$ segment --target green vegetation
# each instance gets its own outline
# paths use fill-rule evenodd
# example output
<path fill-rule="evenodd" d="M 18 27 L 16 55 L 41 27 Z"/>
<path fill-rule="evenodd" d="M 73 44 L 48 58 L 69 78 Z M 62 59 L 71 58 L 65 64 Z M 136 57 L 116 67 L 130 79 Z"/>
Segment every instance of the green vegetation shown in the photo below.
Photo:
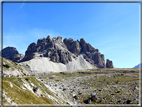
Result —
<path fill-rule="evenodd" d="M 76 84 L 81 87 L 81 90 L 77 92 L 77 89 L 73 88 L 75 89 L 70 90 L 70 93 L 78 93 L 73 97 L 78 103 L 83 104 L 84 104 L 84 101 L 88 101 L 88 100 L 91 96 L 90 97 L 90 93 L 95 92 L 99 98 L 95 101 L 91 101 L 91 104 L 95 104 L 93 103 L 100 104 L 122 104 L 126 102 L 128 105 L 128 103 L 133 104 L 137 104 L 138 102 L 138 100 L 134 100 L 139 94 L 139 90 L 133 90 L 132 87 L 135 86 L 140 87 L 139 84 L 139 69 L 110 69 L 104 68 L 106 69 L 101 68 L 103 69 L 86 70 L 69 72 L 51 73 L 40 78 L 49 81 L 47 82 L 56 83 L 60 82 L 62 83 L 66 83 L 66 81 L 69 81 L 70 87 L 71 85 L 71 81 L 75 81 L 73 82 L 76 86 Z M 51 76 L 54 75 L 54 80 L 50 80 L 49 77 Z M 128 99 L 130 98 L 133 99 L 133 100 L 129 101 Z"/>
<path fill-rule="evenodd" d="M 7 64 L 4 65 L 3 63 L 3 66 L 7 68 L 9 68 L 11 67 Z"/>
<path fill-rule="evenodd" d="M 29 69 L 30 68 L 24 65 L 22 65 L 22 66 L 17 63 L 12 61 L 5 58 L 3 58 L 3 64 L 1 65 L 1 64 L 0 62 L 0 66 L 2 66 L 3 66 L 3 70 L 7 70 L 10 69 L 12 71 L 17 70 L 23 73 L 23 69 L 27 70 L 28 72 Z"/>
<path fill-rule="evenodd" d="M 3 92 L 4 90 L 6 96 L 12 100 L 12 102 L 16 102 L 18 104 L 68 104 L 74 99 L 77 103 L 82 104 L 86 101 L 91 97 L 90 93 L 97 93 L 97 95 L 98 99 L 95 101 L 91 101 L 91 104 L 124 104 L 122 103 L 131 104 L 137 104 L 138 102 L 139 90 L 140 89 L 133 89 L 134 85 L 138 88 L 140 87 L 139 84 L 139 69 L 112 69 L 102 68 L 100 69 L 92 69 L 69 72 L 50 73 L 45 75 L 41 74 L 37 77 L 41 79 L 42 81 L 37 80 L 35 76 L 26 77 L 22 77 L 10 78 L 4 77 L 2 81 L 3 81 Z M 4 70 L 11 69 L 11 71 L 18 70 L 22 72 L 23 72 L 25 68 L 27 70 L 30 69 L 26 66 L 22 65 L 22 66 L 17 63 L 11 61 L 4 58 L 3 59 L 4 63 L 3 64 L 3 68 Z M 41 96 L 38 96 L 38 95 L 34 93 L 36 87 L 38 87 L 41 91 Z M 49 87 L 54 90 L 57 90 L 57 92 L 53 92 L 42 83 L 50 83 Z M 3 104 L 8 104 L 7 100 L 3 96 Z M 48 78 L 54 75 L 54 79 L 50 79 Z M 51 97 L 55 99 L 56 99 L 56 101 L 52 99 L 51 98 Z M 50 87 L 50 85 L 54 85 L 55 86 Z M 24 76 L 27 73 L 23 73 Z M 63 92 L 59 92 L 60 89 Z M 70 99 L 70 102 L 69 100 L 65 99 Z M 51 96 L 50 98 L 48 97 Z"/>
<path fill-rule="evenodd" d="M 28 78 L 25 78 L 26 81 L 28 81 Z"/>
<path fill-rule="evenodd" d="M 13 98 L 13 101 L 19 104 L 54 104 L 56 103 L 47 97 L 42 97 L 44 96 L 40 97 L 36 96 L 36 95 L 27 89 L 26 90 L 26 86 L 25 89 L 22 89 L 21 86 L 23 86 L 24 88 L 22 78 L 4 78 L 3 81 L 3 90 L 6 94 L 6 96 L 11 98 L 12 100 Z M 33 84 L 36 83 L 36 86 L 37 84 L 42 84 L 38 81 L 37 81 L 35 77 L 26 77 L 25 80 L 27 79 L 31 81 Z M 48 90 L 43 91 L 50 94 L 50 96 L 52 92 L 49 91 L 44 85 L 40 86 L 38 85 L 38 87 L 42 88 L 41 89 L 43 88 L 42 92 L 45 88 L 46 89 Z M 4 98 L 3 102 L 4 104 L 8 104 L 8 103 Z M 13 87 L 10 86 L 10 82 L 13 86 Z"/>

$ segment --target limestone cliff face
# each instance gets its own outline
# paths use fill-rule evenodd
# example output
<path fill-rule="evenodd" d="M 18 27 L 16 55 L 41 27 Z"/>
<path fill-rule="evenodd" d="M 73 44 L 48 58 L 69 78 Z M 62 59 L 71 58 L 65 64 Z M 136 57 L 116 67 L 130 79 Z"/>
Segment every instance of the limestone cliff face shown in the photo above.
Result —
<path fill-rule="evenodd" d="M 36 57 L 46 57 L 50 58 L 51 61 L 58 63 L 60 62 L 61 63 L 66 64 L 71 61 L 72 61 L 72 59 L 71 57 L 75 58 L 79 56 L 77 55 L 83 55 L 83 58 L 90 63 L 95 66 L 99 68 L 103 68 L 108 67 L 106 68 L 111 68 L 113 67 L 113 63 L 110 61 L 108 59 L 106 65 L 105 63 L 105 59 L 104 55 L 100 53 L 98 49 L 96 49 L 93 47 L 82 38 L 81 38 L 79 42 L 79 40 L 75 41 L 71 38 L 67 39 L 66 37 L 63 41 L 62 37 L 58 36 L 56 39 L 56 37 L 52 38 L 49 36 L 45 37 L 47 38 L 39 39 L 38 38 L 37 43 L 31 43 L 28 47 L 25 53 L 24 59 L 17 55 L 19 55 L 18 51 L 10 51 L 12 52 L 11 55 L 14 52 L 15 52 L 14 55 L 17 57 L 15 59 L 13 56 L 8 59 L 18 62 L 22 62 L 30 60 Z M 6 51 L 4 56 L 8 56 Z"/>
<path fill-rule="evenodd" d="M 104 55 L 99 52 L 99 50 L 94 48 L 82 38 L 80 40 L 74 41 L 73 39 L 69 38 L 70 39 L 65 38 L 64 41 L 60 36 L 56 38 L 57 37 L 52 38 L 52 40 L 50 36 L 47 36 L 47 38 L 39 39 L 38 38 L 37 44 L 35 43 L 31 43 L 28 48 L 25 54 L 25 56 L 21 62 L 30 60 L 31 59 L 37 56 L 42 57 L 48 57 L 52 60 L 51 61 L 59 63 L 60 62 L 64 64 L 66 64 L 70 61 L 72 61 L 71 56 L 76 57 L 78 57 L 78 55 L 82 54 L 85 59 L 90 63 L 94 65 L 99 68 L 105 68 L 105 60 Z"/>
<path fill-rule="evenodd" d="M 64 63 L 62 64 L 66 64 L 70 61 L 72 61 L 71 56 L 71 52 L 69 51 L 68 50 L 66 46 L 63 42 L 62 37 L 59 37 L 51 39 L 51 37 L 49 36 L 46 37 L 48 38 L 38 39 L 37 44 L 35 43 L 31 43 L 25 53 L 25 56 L 21 62 L 30 60 L 35 57 L 37 56 L 42 57 L 48 57 L 52 60 L 51 61 L 59 63 L 58 62 Z"/>
<path fill-rule="evenodd" d="M 108 59 L 107 58 L 106 67 L 107 68 L 114 68 L 113 63 L 113 62 Z"/>
<path fill-rule="evenodd" d="M 79 42 L 78 40 L 76 41 L 72 41 L 74 40 L 70 38 L 70 39 L 65 38 L 64 41 L 64 42 L 66 45 L 69 51 L 76 55 L 83 54 L 84 58 L 90 63 L 96 66 L 97 67 L 101 68 L 105 68 L 105 62 L 104 55 L 100 53 L 98 49 L 93 48 L 89 43 L 86 43 L 86 42 L 82 37 Z"/>

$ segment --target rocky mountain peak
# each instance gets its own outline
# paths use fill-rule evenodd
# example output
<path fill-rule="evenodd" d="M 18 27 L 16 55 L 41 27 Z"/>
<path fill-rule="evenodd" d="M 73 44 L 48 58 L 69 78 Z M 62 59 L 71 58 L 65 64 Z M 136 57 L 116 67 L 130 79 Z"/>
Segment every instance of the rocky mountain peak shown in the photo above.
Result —
<path fill-rule="evenodd" d="M 48 57 L 52 60 L 51 61 L 59 63 L 57 62 L 60 62 L 65 64 L 68 63 L 70 60 L 71 62 L 71 54 L 67 49 L 66 45 L 63 42 L 63 41 L 62 37 L 58 36 L 57 38 L 55 37 L 51 39 L 52 38 L 48 35 L 46 39 L 45 38 L 41 39 L 38 39 L 37 44 L 37 45 L 34 43 L 30 44 L 25 53 L 25 56 L 21 62 L 30 60 L 35 57 Z"/>
<path fill-rule="evenodd" d="M 58 36 L 57 39 L 58 41 L 59 39 L 62 43 L 63 41 L 62 37 Z"/>
<path fill-rule="evenodd" d="M 47 42 L 51 42 L 52 40 L 52 39 L 49 34 L 46 39 Z"/>
<path fill-rule="evenodd" d="M 79 54 L 81 50 L 80 43 L 77 41 L 73 41 L 73 39 L 69 38 L 70 39 L 65 38 L 64 41 L 65 46 L 66 45 L 68 50 L 73 53 L 75 54 Z"/>
<path fill-rule="evenodd" d="M 113 63 L 113 62 L 108 59 L 107 58 L 106 64 L 106 68 L 114 68 Z"/>
<path fill-rule="evenodd" d="M 46 57 L 50 58 L 50 60 L 54 62 L 66 64 L 71 61 L 72 61 L 72 57 L 75 58 L 79 56 L 80 55 L 82 55 L 84 59 L 93 65 L 99 68 L 105 68 L 105 67 L 109 68 L 113 68 L 113 64 L 112 61 L 107 60 L 106 65 L 105 63 L 105 59 L 104 55 L 100 53 L 98 49 L 96 49 L 93 47 L 82 38 L 81 38 L 79 42 L 79 40 L 75 41 L 71 38 L 67 39 L 66 37 L 63 41 L 63 38 L 61 37 L 60 36 L 51 38 L 49 34 L 47 37 L 47 38 L 38 39 L 37 42 L 37 44 L 35 43 L 34 42 L 29 45 L 25 53 L 25 55 L 23 59 L 21 61 L 21 56 L 17 56 L 19 55 L 18 51 L 14 48 L 9 48 L 5 49 L 10 51 L 8 53 L 11 52 L 11 54 L 16 55 L 17 55 L 16 57 L 10 56 L 6 53 L 5 52 L 5 57 L 8 56 L 8 59 L 15 61 L 19 61 L 22 62 L 30 60 L 36 57 Z M 17 59 L 12 59 L 14 58 L 19 58 Z"/>
<path fill-rule="evenodd" d="M 11 60 L 15 62 L 19 62 L 24 56 L 25 55 L 20 54 L 15 47 L 7 47 L 3 49 L 2 52 L 3 57 L 7 59 Z"/>
<path fill-rule="evenodd" d="M 82 39 L 81 37 L 80 42 L 82 44 L 86 44 L 86 42 L 83 37 Z"/>

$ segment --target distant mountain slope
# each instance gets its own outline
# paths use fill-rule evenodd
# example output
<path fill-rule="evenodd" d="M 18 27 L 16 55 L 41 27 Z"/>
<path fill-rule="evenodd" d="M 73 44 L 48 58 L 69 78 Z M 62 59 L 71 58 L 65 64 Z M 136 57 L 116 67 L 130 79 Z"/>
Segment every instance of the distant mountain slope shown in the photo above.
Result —
<path fill-rule="evenodd" d="M 132 68 L 140 68 L 141 67 L 142 69 L 142 63 L 140 64 L 139 64 Z"/>

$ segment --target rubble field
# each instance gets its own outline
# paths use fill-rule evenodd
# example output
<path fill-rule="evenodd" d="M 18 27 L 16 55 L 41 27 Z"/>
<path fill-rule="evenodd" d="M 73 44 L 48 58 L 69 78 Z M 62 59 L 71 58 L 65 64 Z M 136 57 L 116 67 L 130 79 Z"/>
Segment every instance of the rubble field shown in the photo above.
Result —
<path fill-rule="evenodd" d="M 134 68 L 128 69 L 120 69 L 116 68 L 112 69 L 102 68 L 100 69 L 93 69 L 77 71 L 67 72 L 52 73 L 43 75 L 39 77 L 39 78 L 43 84 L 55 93 L 56 93 L 56 95 L 61 97 L 65 100 L 71 104 L 140 104 L 139 100 L 140 98 L 140 92 L 139 69 Z M 94 95 L 96 99 L 93 99 Z"/>

